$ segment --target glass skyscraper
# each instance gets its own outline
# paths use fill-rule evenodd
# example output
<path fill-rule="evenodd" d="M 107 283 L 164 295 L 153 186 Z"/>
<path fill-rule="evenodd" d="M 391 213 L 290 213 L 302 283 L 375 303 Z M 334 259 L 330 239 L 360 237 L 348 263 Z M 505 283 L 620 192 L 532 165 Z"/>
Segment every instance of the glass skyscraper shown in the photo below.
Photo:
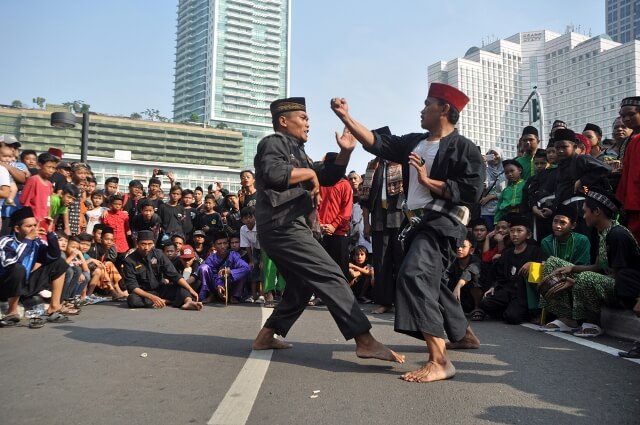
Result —
<path fill-rule="evenodd" d="M 269 104 L 275 99 L 288 96 L 289 91 L 290 11 L 290 0 L 179 0 L 178 15 L 173 114 L 175 122 L 190 121 L 206 122 L 213 126 L 241 131 L 244 137 L 244 166 L 251 166 L 257 143 L 263 136 L 272 132 Z"/>

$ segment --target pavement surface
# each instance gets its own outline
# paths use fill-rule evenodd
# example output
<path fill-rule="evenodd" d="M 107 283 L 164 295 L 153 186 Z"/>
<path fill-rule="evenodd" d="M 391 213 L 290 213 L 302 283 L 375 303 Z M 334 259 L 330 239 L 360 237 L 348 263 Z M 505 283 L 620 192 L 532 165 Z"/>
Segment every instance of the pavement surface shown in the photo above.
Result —
<path fill-rule="evenodd" d="M 640 424 L 640 362 L 621 359 L 611 353 L 629 349 L 632 343 L 604 336 L 596 339 L 594 347 L 582 345 L 522 326 L 513 326 L 494 321 L 472 323 L 482 342 L 481 349 L 451 352 L 457 375 L 451 380 L 428 384 L 407 383 L 397 378 L 403 373 L 421 366 L 427 358 L 424 343 L 393 331 L 393 314 L 370 315 L 374 336 L 408 357 L 404 365 L 356 358 L 353 341 L 344 341 L 325 307 L 309 307 L 286 338 L 295 346 L 289 350 L 251 352 L 251 342 L 270 311 L 257 305 L 207 306 L 200 312 L 187 312 L 172 308 L 157 310 L 131 310 L 123 302 L 88 306 L 69 323 L 49 324 L 37 331 L 26 326 L 0 329 L 1 424 L 297 424 L 489 424 Z M 610 354 L 597 349 L 598 344 L 609 348 Z"/>

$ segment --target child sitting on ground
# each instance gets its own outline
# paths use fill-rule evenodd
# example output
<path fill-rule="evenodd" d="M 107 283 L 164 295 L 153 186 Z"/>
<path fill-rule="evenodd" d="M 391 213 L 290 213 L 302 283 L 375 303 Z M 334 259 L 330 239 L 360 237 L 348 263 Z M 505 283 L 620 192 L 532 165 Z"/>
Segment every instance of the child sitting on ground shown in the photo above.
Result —
<path fill-rule="evenodd" d="M 474 253 L 475 239 L 472 232 L 468 232 L 462 246 L 458 247 L 456 258 L 447 271 L 448 286 L 462 306 L 465 313 L 472 313 L 472 320 L 482 320 L 478 318 L 474 318 L 474 313 L 483 319 L 484 315 L 479 307 L 483 294 L 479 279 L 481 261 Z"/>
<path fill-rule="evenodd" d="M 500 318 L 510 324 L 519 324 L 527 320 L 529 315 L 529 307 L 527 295 L 527 280 L 530 262 L 543 262 L 548 257 L 541 248 L 528 242 L 531 237 L 531 230 L 532 224 L 523 216 L 510 216 L 509 221 L 509 234 L 512 245 L 504 250 L 496 267 L 496 283 L 486 293 L 480 304 L 480 309 L 493 317 Z"/>
<path fill-rule="evenodd" d="M 371 288 L 374 274 L 374 271 L 371 265 L 367 263 L 368 257 L 368 251 L 366 247 L 362 245 L 358 245 L 352 250 L 351 259 L 348 265 L 350 278 L 349 284 L 358 302 L 362 304 L 368 304 L 372 303 L 369 297 L 369 292 Z"/>

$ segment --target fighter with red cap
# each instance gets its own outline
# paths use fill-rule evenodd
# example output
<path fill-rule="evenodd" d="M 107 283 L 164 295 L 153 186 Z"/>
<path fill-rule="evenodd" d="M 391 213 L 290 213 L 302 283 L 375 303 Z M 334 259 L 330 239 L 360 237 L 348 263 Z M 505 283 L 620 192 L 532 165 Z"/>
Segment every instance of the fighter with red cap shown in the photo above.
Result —
<path fill-rule="evenodd" d="M 455 87 L 444 84 L 432 83 L 421 114 L 421 126 L 428 133 L 415 133 L 399 136 L 378 133 L 370 130 L 350 116 L 346 99 L 340 98 L 331 99 L 331 108 L 367 151 L 379 157 L 403 165 L 403 184 L 406 197 L 405 211 L 410 224 L 402 233 L 405 256 L 397 277 L 395 330 L 425 341 L 429 352 L 428 362 L 421 368 L 402 375 L 402 379 L 412 382 L 429 382 L 448 379 L 455 375 L 455 369 L 448 356 L 446 348 L 479 348 L 480 342 L 470 328 L 460 304 L 447 287 L 446 271 L 455 257 L 457 247 L 464 245 L 471 206 L 479 200 L 485 179 L 485 168 L 480 151 L 473 142 L 459 134 L 455 127 L 461 111 L 470 99 Z M 445 332 L 451 342 L 446 346 Z"/>

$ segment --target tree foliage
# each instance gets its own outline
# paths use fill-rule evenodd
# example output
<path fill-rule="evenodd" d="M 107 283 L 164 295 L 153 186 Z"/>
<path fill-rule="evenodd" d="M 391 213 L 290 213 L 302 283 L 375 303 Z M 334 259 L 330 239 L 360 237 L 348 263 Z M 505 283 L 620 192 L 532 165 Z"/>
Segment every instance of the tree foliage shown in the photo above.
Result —
<path fill-rule="evenodd" d="M 42 97 L 36 97 L 32 99 L 32 102 L 37 105 L 40 109 L 44 109 L 44 104 L 45 106 L 46 99 Z"/>
<path fill-rule="evenodd" d="M 22 101 L 16 99 L 12 101 L 11 106 L 15 108 L 23 108 L 24 106 L 22 102 Z"/>
<path fill-rule="evenodd" d="M 90 109 L 90 105 L 86 103 L 82 100 L 74 100 L 76 101 L 67 102 L 63 103 L 64 106 L 72 108 L 72 110 L 76 113 L 88 113 Z"/>
<path fill-rule="evenodd" d="M 137 120 L 142 119 L 142 115 L 140 113 L 136 112 L 133 113 L 129 115 L 131 119 L 135 119 Z"/>
<path fill-rule="evenodd" d="M 140 113 L 141 115 L 145 117 L 149 120 L 154 121 L 165 122 L 169 122 L 170 120 L 164 116 L 160 115 L 160 111 L 157 109 L 153 109 L 147 108 L 146 110 Z"/>

